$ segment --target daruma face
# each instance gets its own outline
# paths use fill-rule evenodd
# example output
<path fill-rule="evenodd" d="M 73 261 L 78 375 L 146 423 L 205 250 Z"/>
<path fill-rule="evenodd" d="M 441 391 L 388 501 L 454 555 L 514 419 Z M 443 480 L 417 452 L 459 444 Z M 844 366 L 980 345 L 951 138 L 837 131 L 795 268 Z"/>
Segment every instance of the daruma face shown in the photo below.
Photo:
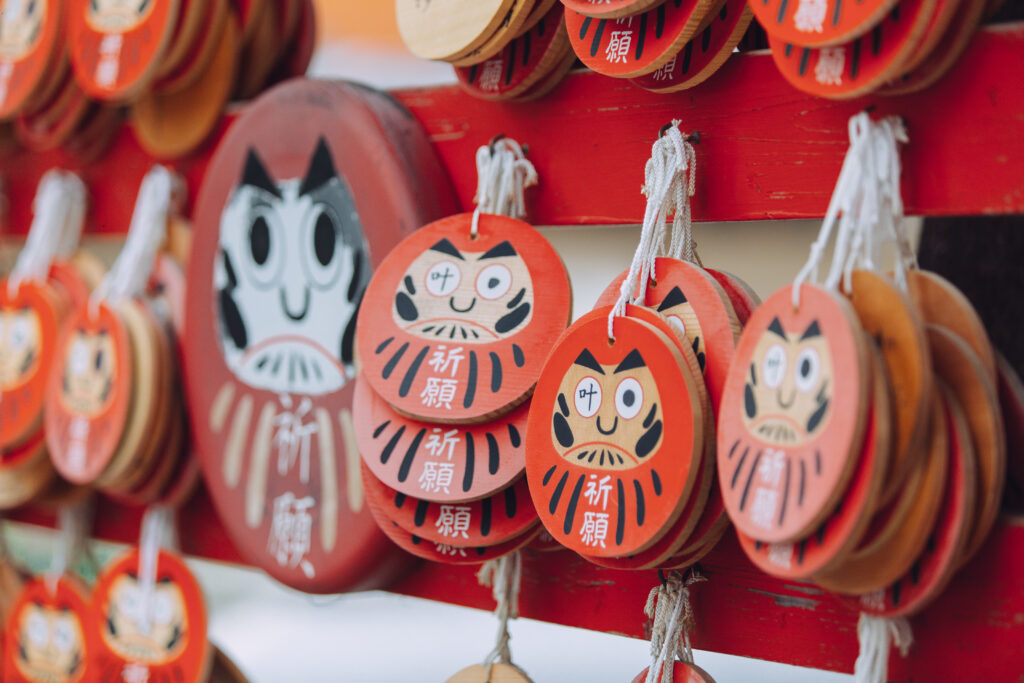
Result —
<path fill-rule="evenodd" d="M 71 609 L 62 609 L 56 606 L 33 602 L 24 606 L 17 618 L 18 627 L 17 642 L 7 646 L 17 648 L 14 658 L 17 670 L 29 680 L 59 683 L 75 680 L 85 667 L 85 644 L 82 625 L 77 615 Z"/>
<path fill-rule="evenodd" d="M 394 300 L 393 314 L 395 323 L 409 334 L 426 339 L 446 339 L 471 344 L 485 343 L 513 336 L 531 320 L 533 309 L 533 282 L 528 269 L 511 242 L 506 240 L 484 252 L 462 252 L 448 239 L 441 239 L 414 261 L 406 272 Z"/>
<path fill-rule="evenodd" d="M 29 379 L 39 364 L 39 354 L 42 335 L 39 317 L 30 307 L 0 311 L 0 390 L 7 390 L 17 387 Z"/>
<path fill-rule="evenodd" d="M 594 470 L 629 470 L 638 466 L 661 447 L 663 439 L 663 423 L 661 417 L 660 392 L 640 351 L 633 349 L 616 365 L 600 365 L 589 350 L 584 349 L 566 374 L 560 387 L 552 421 L 552 440 L 564 459 Z"/>
<path fill-rule="evenodd" d="M 127 31 L 140 24 L 152 9 L 158 0 L 90 0 L 87 15 L 88 21 L 99 30 L 114 31 Z"/>
<path fill-rule="evenodd" d="M 142 587 L 134 574 L 122 574 L 114 579 L 105 606 L 101 634 L 106 645 L 122 659 L 154 665 L 165 664 L 177 658 L 185 650 L 189 635 L 189 625 L 184 596 L 180 587 L 168 577 L 160 577 L 154 586 L 148 615 L 145 607 Z"/>
<path fill-rule="evenodd" d="M 107 331 L 101 329 L 95 333 L 79 329 L 73 333 L 67 346 L 65 361 L 63 365 L 64 373 L 61 397 L 67 409 L 71 412 L 90 417 L 99 415 L 109 406 L 116 377 L 117 369 L 113 339 Z"/>
<path fill-rule="evenodd" d="M 744 391 L 744 421 L 749 431 L 764 442 L 781 446 L 797 446 L 818 435 L 827 427 L 834 374 L 831 355 L 817 321 L 812 322 L 805 330 L 786 331 L 776 317 L 771 323 L 756 347 Z"/>
<path fill-rule="evenodd" d="M 673 286 L 663 300 L 654 308 L 677 330 L 691 341 L 692 348 L 702 371 L 705 369 L 706 363 L 705 342 L 696 313 L 682 290 L 678 286 Z"/>
<path fill-rule="evenodd" d="M 42 24 L 46 16 L 47 8 L 47 0 L 5 0 L 0 7 L 0 55 L 9 59 L 15 59 L 27 53 L 34 45 L 40 34 Z"/>
<path fill-rule="evenodd" d="M 356 312 L 369 276 L 367 248 L 348 187 L 335 171 L 329 148 L 322 138 L 312 156 L 306 177 L 273 181 L 256 152 L 250 150 L 238 185 L 226 205 L 220 223 L 219 253 L 214 263 L 214 294 L 218 308 L 221 349 L 231 372 L 246 385 L 272 391 L 320 395 L 341 389 L 354 374 L 353 355 Z"/>

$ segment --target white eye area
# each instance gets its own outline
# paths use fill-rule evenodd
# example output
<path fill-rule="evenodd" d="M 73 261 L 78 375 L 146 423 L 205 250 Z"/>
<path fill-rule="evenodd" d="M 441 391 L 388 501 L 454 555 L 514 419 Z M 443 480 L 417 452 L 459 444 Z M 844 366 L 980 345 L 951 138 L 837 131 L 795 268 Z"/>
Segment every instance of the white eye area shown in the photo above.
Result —
<path fill-rule="evenodd" d="M 643 406 L 643 389 L 639 381 L 634 378 L 626 378 L 620 382 L 616 390 L 615 401 L 616 410 L 621 417 L 628 420 L 637 416 L 640 412 Z"/>
<path fill-rule="evenodd" d="M 284 244 L 275 218 L 267 207 L 256 207 L 250 218 L 250 223 L 244 236 L 243 259 L 253 280 L 258 287 L 265 288 L 275 284 L 279 278 L 284 260 Z"/>
<path fill-rule="evenodd" d="M 772 389 L 777 388 L 782 382 L 785 375 L 787 363 L 787 355 L 784 347 L 780 344 L 775 344 L 769 349 L 764 358 L 762 372 L 764 382 L 766 386 Z"/>
<path fill-rule="evenodd" d="M 820 360 L 818 352 L 813 348 L 806 348 L 800 352 L 797 358 L 795 373 L 795 380 L 797 387 L 800 391 L 805 393 L 815 388 L 818 379 L 820 368 Z"/>
<path fill-rule="evenodd" d="M 338 254 L 340 241 L 339 226 L 332 212 L 323 203 L 315 206 L 305 222 L 303 255 L 306 271 L 311 281 L 322 290 L 330 287 L 339 277 L 344 259 Z"/>
<path fill-rule="evenodd" d="M 121 592 L 117 599 L 117 607 L 119 612 L 126 618 L 135 623 L 139 623 L 141 619 L 141 597 L 140 590 L 136 587 L 129 587 Z"/>
<path fill-rule="evenodd" d="M 602 400 L 602 392 L 600 384 L 592 377 L 584 377 L 577 384 L 574 394 L 574 402 L 576 410 L 582 417 L 587 418 L 591 417 L 597 413 L 600 408 Z"/>
<path fill-rule="evenodd" d="M 686 327 L 684 322 L 679 316 L 673 315 L 669 315 L 667 318 L 668 323 L 685 337 L 686 335 Z"/>
<path fill-rule="evenodd" d="M 174 609 L 172 600 L 170 596 L 164 593 L 155 595 L 153 607 L 153 617 L 155 624 L 162 626 L 170 624 L 174 616 Z"/>
<path fill-rule="evenodd" d="M 476 288 L 479 295 L 483 298 L 489 300 L 497 299 L 508 292 L 512 284 L 512 273 L 506 266 L 499 264 L 492 264 L 480 271 L 476 281 Z"/>
<path fill-rule="evenodd" d="M 44 648 L 49 644 L 50 638 L 50 632 L 49 625 L 46 618 L 41 614 L 37 612 L 29 615 L 26 625 L 27 637 L 33 646 L 40 649 Z"/>
<path fill-rule="evenodd" d="M 62 618 L 56 621 L 54 631 L 54 644 L 57 650 L 62 653 L 68 653 L 73 647 L 75 640 L 74 626 L 70 619 L 66 618 Z"/>
<path fill-rule="evenodd" d="M 435 296 L 449 296 L 457 289 L 461 281 L 461 272 L 457 264 L 447 259 L 434 264 L 427 273 L 425 285 L 428 292 Z"/>
<path fill-rule="evenodd" d="M 73 342 L 69 354 L 69 368 L 72 374 L 77 375 L 83 375 L 88 371 L 90 363 L 90 346 L 84 339 L 79 339 Z"/>
<path fill-rule="evenodd" d="M 13 348 L 19 351 L 24 349 L 29 343 L 31 336 L 31 325 L 30 321 L 24 318 L 19 318 L 13 324 L 10 333 L 11 344 Z"/>

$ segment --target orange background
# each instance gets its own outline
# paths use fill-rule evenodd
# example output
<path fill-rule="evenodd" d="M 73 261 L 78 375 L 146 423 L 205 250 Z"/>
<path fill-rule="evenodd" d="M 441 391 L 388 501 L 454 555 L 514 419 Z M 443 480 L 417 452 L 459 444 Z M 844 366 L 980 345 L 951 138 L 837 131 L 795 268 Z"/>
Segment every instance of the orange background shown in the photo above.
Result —
<path fill-rule="evenodd" d="M 354 38 L 396 46 L 401 46 L 395 15 L 394 0 L 314 0 L 316 6 L 321 42 L 331 42 Z"/>

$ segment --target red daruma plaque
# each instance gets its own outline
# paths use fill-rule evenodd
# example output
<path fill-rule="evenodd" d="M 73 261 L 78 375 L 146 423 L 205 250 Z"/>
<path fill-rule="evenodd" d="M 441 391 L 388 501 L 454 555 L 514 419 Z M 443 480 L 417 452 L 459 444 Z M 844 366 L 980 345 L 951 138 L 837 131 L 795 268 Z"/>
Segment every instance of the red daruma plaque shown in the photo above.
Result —
<path fill-rule="evenodd" d="M 245 557 L 288 585 L 311 592 L 330 592 L 379 584 L 388 579 L 388 561 L 401 557 L 375 524 L 365 505 L 351 414 L 355 375 L 354 348 L 356 318 L 373 265 L 406 233 L 452 209 L 451 189 L 421 129 L 388 99 L 364 88 L 322 82 L 294 81 L 273 90 L 247 108 L 214 154 L 195 208 L 196 236 L 189 270 L 186 303 L 185 371 L 191 419 L 207 484 L 225 526 Z"/>

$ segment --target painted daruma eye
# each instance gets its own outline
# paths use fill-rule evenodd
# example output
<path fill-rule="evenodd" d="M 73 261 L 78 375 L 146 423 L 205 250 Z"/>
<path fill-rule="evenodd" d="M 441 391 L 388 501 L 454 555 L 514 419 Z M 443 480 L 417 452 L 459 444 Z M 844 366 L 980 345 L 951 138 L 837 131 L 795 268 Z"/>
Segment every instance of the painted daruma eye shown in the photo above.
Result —
<path fill-rule="evenodd" d="M 174 616 L 174 609 L 171 598 L 165 594 L 159 594 L 154 598 L 153 617 L 156 624 L 163 626 L 170 624 Z"/>
<path fill-rule="evenodd" d="M 11 340 L 13 348 L 20 351 L 26 347 L 29 341 L 31 335 L 30 328 L 30 324 L 28 320 L 22 318 L 15 321 L 12 327 L 11 334 Z"/>
<path fill-rule="evenodd" d="M 27 635 L 30 642 L 37 648 L 42 648 L 46 647 L 50 639 L 49 627 L 47 621 L 43 615 L 38 613 L 33 613 L 28 617 L 26 627 Z"/>
<path fill-rule="evenodd" d="M 74 644 L 74 628 L 69 619 L 60 619 L 55 623 L 54 644 L 57 650 L 62 653 L 66 653 L 70 651 Z"/>
<path fill-rule="evenodd" d="M 512 276 L 510 271 L 506 266 L 499 264 L 493 264 L 483 269 L 479 274 L 477 278 L 476 285 L 477 292 L 482 298 L 490 300 L 496 299 L 507 293 L 511 286 L 512 282 Z"/>
<path fill-rule="evenodd" d="M 250 226 L 248 234 L 248 248 L 247 252 L 250 272 L 257 285 L 265 287 L 274 283 L 277 279 L 282 259 L 281 246 L 278 242 L 278 233 L 272 221 L 265 215 L 261 213 L 254 218 Z"/>
<path fill-rule="evenodd" d="M 632 419 L 639 413 L 643 405 L 643 390 L 639 382 L 633 378 L 625 378 L 617 387 L 615 398 L 615 402 L 616 410 L 621 417 L 625 419 Z"/>
<path fill-rule="evenodd" d="M 76 375 L 83 375 L 89 368 L 91 355 L 89 345 L 85 340 L 79 339 L 72 344 L 69 354 L 69 367 L 72 373 Z"/>
<path fill-rule="evenodd" d="M 777 388 L 782 382 L 785 375 L 787 360 L 786 350 L 779 344 L 775 344 L 768 351 L 765 356 L 763 364 L 762 373 L 765 384 L 770 388 Z"/>
<path fill-rule="evenodd" d="M 574 401 L 577 412 L 583 417 L 588 418 L 597 413 L 601 405 L 602 399 L 602 393 L 600 384 L 593 377 L 585 377 L 579 381 L 576 387 L 574 395 Z"/>
<path fill-rule="evenodd" d="M 307 250 L 305 254 L 306 267 L 307 273 L 313 283 L 322 288 L 328 287 L 338 279 L 343 259 L 336 258 L 336 254 L 338 238 L 338 229 L 333 217 L 325 207 L 320 206 L 315 209 L 314 218 L 310 224 L 311 228 L 307 235 Z"/>
<path fill-rule="evenodd" d="M 801 392 L 807 392 L 811 390 L 815 387 L 819 375 L 820 363 L 819 355 L 815 349 L 811 348 L 806 348 L 799 355 L 797 359 L 796 372 L 796 385 Z"/>
<path fill-rule="evenodd" d="M 461 279 L 461 273 L 458 266 L 454 262 L 445 260 L 438 262 L 431 267 L 427 274 L 425 284 L 426 288 L 432 295 L 439 296 L 448 296 L 459 286 Z"/>

